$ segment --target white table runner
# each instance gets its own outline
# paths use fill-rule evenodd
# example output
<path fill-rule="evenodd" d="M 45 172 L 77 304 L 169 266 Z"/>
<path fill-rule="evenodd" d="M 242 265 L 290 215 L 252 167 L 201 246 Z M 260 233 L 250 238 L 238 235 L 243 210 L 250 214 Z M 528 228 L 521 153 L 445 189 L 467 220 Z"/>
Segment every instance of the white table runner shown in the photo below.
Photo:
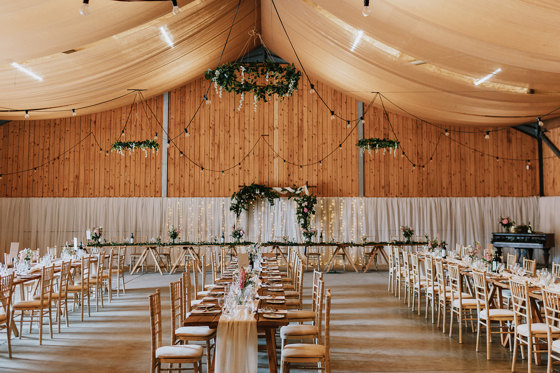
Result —
<path fill-rule="evenodd" d="M 229 316 L 223 315 L 220 318 L 217 330 L 216 344 L 215 373 L 257 373 L 258 363 L 258 350 L 257 329 L 256 320 L 253 314 L 244 309 L 239 311 L 236 315 Z"/>

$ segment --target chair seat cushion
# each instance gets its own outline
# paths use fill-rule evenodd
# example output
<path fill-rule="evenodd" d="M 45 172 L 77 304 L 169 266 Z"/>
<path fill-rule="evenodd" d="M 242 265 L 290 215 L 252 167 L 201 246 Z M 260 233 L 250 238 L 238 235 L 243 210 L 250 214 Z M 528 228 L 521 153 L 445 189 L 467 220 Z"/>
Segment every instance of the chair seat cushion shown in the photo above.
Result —
<path fill-rule="evenodd" d="M 181 327 L 175 330 L 176 336 L 185 339 L 188 337 L 208 337 L 213 335 L 216 331 L 216 329 L 212 329 L 207 326 L 190 326 L 186 327 Z"/>
<path fill-rule="evenodd" d="M 68 287 L 68 291 L 71 292 L 75 292 L 80 291 L 88 288 L 86 287 L 88 286 L 83 286 L 80 284 L 76 285 L 69 285 Z"/>
<path fill-rule="evenodd" d="M 464 308 L 476 308 L 477 306 L 477 300 L 472 298 L 466 298 L 468 299 L 464 299 L 458 300 L 460 299 L 454 299 L 453 302 L 453 307 L 454 307 L 458 308 L 460 305 Z"/>
<path fill-rule="evenodd" d="M 326 355 L 326 351 L 325 346 L 321 345 L 313 344 L 304 344 L 300 343 L 298 344 L 289 344 L 284 347 L 281 354 L 283 359 L 306 358 L 320 358 Z"/>
<path fill-rule="evenodd" d="M 284 294 L 287 297 L 293 297 L 291 298 L 299 297 L 299 292 L 297 291 L 291 290 L 287 290 L 289 291 L 285 291 Z"/>
<path fill-rule="evenodd" d="M 315 312 L 310 310 L 288 310 L 287 314 L 287 318 L 289 321 L 310 320 L 314 320 L 315 316 Z"/>
<path fill-rule="evenodd" d="M 180 358 L 191 359 L 201 358 L 203 350 L 202 346 L 194 345 L 178 345 L 174 346 L 167 346 L 161 347 L 156 350 L 156 358 L 161 359 L 169 358 L 174 359 Z"/>
<path fill-rule="evenodd" d="M 0 313 L 0 323 L 4 323 L 7 319 L 7 317 L 5 313 Z"/>
<path fill-rule="evenodd" d="M 506 309 L 490 309 L 489 312 L 491 318 L 494 319 L 513 320 L 514 316 L 514 312 L 512 310 Z M 484 320 L 487 320 L 488 316 L 488 309 L 484 309 L 480 311 L 479 317 Z"/>
<path fill-rule="evenodd" d="M 288 325 L 286 326 L 282 326 L 280 330 L 280 334 L 282 339 L 286 339 L 287 337 L 291 337 L 308 336 L 317 335 L 318 331 L 317 327 L 313 325 Z"/>
<path fill-rule="evenodd" d="M 552 345 L 552 350 L 555 352 L 560 352 L 560 339 L 558 339 L 553 341 L 551 347 Z"/>
<path fill-rule="evenodd" d="M 22 301 L 15 303 L 13 307 L 15 309 L 13 310 L 30 309 L 36 309 L 41 307 L 41 301 L 39 300 L 25 300 L 27 301 Z M 49 301 L 44 299 L 43 303 L 43 307 L 48 307 L 49 305 Z"/>
<path fill-rule="evenodd" d="M 210 291 L 201 291 L 197 292 L 197 297 L 204 297 L 209 295 Z"/>
<path fill-rule="evenodd" d="M 546 323 L 531 323 L 531 330 L 532 334 L 536 334 L 546 336 L 548 332 L 548 327 Z M 523 336 L 528 337 L 529 335 L 529 331 L 528 324 L 522 324 L 517 326 L 517 333 Z M 560 334 L 560 328 L 551 326 L 551 330 L 553 337 L 555 334 L 557 339 Z"/>

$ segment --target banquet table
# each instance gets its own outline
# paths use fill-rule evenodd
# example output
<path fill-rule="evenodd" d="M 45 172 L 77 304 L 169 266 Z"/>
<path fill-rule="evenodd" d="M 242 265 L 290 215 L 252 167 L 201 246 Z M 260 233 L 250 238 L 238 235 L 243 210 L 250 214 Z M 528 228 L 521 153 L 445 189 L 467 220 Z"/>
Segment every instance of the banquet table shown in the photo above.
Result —
<path fill-rule="evenodd" d="M 281 318 L 265 318 L 261 312 L 255 313 L 257 330 L 265 334 L 269 365 L 269 369 L 271 373 L 277 373 L 277 358 L 275 334 L 277 329 L 288 324 L 287 318 L 285 316 Z M 221 310 L 217 311 L 201 312 L 192 312 L 187 315 L 183 323 L 184 326 L 207 326 L 217 330 L 221 315 Z M 262 287 L 258 292 L 260 298 L 258 306 L 259 311 L 267 306 L 280 312 L 287 310 L 285 304 L 269 304 L 262 297 L 280 297 L 284 296 L 284 291 L 270 291 L 268 287 Z M 215 287 L 209 292 L 209 297 L 203 300 L 202 304 L 213 303 L 217 305 L 217 300 L 216 296 L 220 295 L 220 288 Z M 231 282 L 231 278 L 223 278 L 215 283 L 219 286 Z M 276 257 L 274 253 L 262 254 L 271 259 Z"/>

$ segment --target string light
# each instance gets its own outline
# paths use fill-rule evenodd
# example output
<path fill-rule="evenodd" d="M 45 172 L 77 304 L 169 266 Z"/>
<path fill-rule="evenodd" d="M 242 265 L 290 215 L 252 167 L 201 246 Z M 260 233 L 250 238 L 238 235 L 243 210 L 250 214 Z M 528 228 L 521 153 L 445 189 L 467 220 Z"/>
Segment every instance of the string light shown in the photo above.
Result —
<path fill-rule="evenodd" d="M 351 126 L 349 119 L 348 121 L 347 119 L 346 124 L 347 128 L 350 128 Z"/>
<path fill-rule="evenodd" d="M 211 104 L 211 100 L 208 98 L 206 94 L 203 96 L 203 98 L 204 100 L 207 105 Z"/>
<path fill-rule="evenodd" d="M 72 109 L 72 116 L 76 116 L 77 114 L 75 109 Z"/>
<path fill-rule="evenodd" d="M 89 5 L 89 0 L 83 0 L 83 2 L 80 8 L 80 13 L 82 16 L 86 16 L 90 14 Z"/>
<path fill-rule="evenodd" d="M 488 140 L 490 139 L 490 131 L 486 131 L 486 133 L 484 137 L 487 141 Z"/>
<path fill-rule="evenodd" d="M 371 13 L 370 0 L 364 0 L 363 4 L 362 15 L 365 17 L 369 16 Z"/>
<path fill-rule="evenodd" d="M 315 92 L 314 84 L 310 84 L 310 94 L 314 94 Z"/>
<path fill-rule="evenodd" d="M 330 116 L 331 120 L 333 120 L 335 119 L 335 112 L 331 110 L 331 118 Z"/>
<path fill-rule="evenodd" d="M 177 15 L 180 14 L 181 11 L 179 7 L 178 8 L 177 0 L 171 0 L 173 8 L 172 9 L 172 13 L 173 15 Z"/>
<path fill-rule="evenodd" d="M 445 129 L 445 136 L 449 136 L 449 132 L 448 129 Z"/>
<path fill-rule="evenodd" d="M 542 127 L 544 126 L 544 122 L 542 121 L 540 117 L 537 117 L 538 126 Z"/>
<path fill-rule="evenodd" d="M 339 144 L 339 150 L 343 149 L 342 148 L 342 144 Z"/>
<path fill-rule="evenodd" d="M 29 116 L 29 111 L 27 110 L 25 110 L 25 114 L 24 117 L 25 119 L 29 119 L 30 115 Z"/>
<path fill-rule="evenodd" d="M 156 131 L 155 134 L 154 139 L 157 140 L 158 138 L 158 134 Z"/>
<path fill-rule="evenodd" d="M 183 151 L 180 151 L 180 157 L 183 157 L 184 155 Z"/>
<path fill-rule="evenodd" d="M 189 137 L 190 135 L 190 133 L 189 133 L 187 128 L 184 128 L 184 132 L 186 137 Z"/>
<path fill-rule="evenodd" d="M 168 140 L 166 145 L 168 149 L 170 146 L 170 140 Z"/>
<path fill-rule="evenodd" d="M 200 171 L 201 173 L 204 172 L 204 167 L 201 167 Z"/>
<path fill-rule="evenodd" d="M 526 169 L 526 170 L 530 170 L 531 166 L 530 160 L 527 160 Z"/>
<path fill-rule="evenodd" d="M 124 128 L 121 132 L 121 136 L 124 136 L 125 134 Z"/>

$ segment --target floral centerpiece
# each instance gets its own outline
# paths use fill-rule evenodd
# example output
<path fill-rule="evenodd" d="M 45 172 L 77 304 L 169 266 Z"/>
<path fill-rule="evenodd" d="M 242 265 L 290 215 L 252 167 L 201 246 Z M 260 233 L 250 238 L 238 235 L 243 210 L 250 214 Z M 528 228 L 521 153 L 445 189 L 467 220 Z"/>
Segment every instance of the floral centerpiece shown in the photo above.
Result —
<path fill-rule="evenodd" d="M 480 253 L 482 249 L 481 245 L 478 241 L 474 241 L 473 244 L 466 247 L 465 247 L 467 255 L 472 259 L 473 259 Z"/>
<path fill-rule="evenodd" d="M 411 238 L 413 237 L 414 233 L 414 229 L 410 227 L 406 226 L 401 226 L 400 228 L 402 233 L 404 237 L 406 242 L 409 243 L 411 242 Z"/>
<path fill-rule="evenodd" d="M 499 222 L 502 227 L 507 231 L 505 232 L 510 232 L 515 223 L 510 217 L 500 217 L 500 221 Z"/>
<path fill-rule="evenodd" d="M 232 225 L 232 230 L 231 237 L 237 242 L 239 242 L 244 235 L 244 230 L 240 228 L 236 227 L 236 225 L 234 225 L 233 227 Z"/>
<path fill-rule="evenodd" d="M 438 239 L 436 238 L 431 238 L 426 234 L 425 236 L 427 244 L 427 248 L 431 251 L 433 251 L 437 249 L 440 245 L 440 243 Z"/>
<path fill-rule="evenodd" d="M 91 237 L 94 242 L 98 244 L 100 243 L 100 240 L 103 232 L 103 228 L 101 227 L 96 227 L 98 228 L 93 228 L 91 231 Z"/>
<path fill-rule="evenodd" d="M 168 234 L 173 244 L 175 240 L 176 239 L 178 238 L 181 231 L 181 229 L 172 225 L 169 227 Z"/>
<path fill-rule="evenodd" d="M 494 246 L 488 246 L 485 248 L 483 252 L 482 258 L 487 264 L 491 263 L 494 257 L 495 251 L 493 247 Z"/>
<path fill-rule="evenodd" d="M 33 253 L 31 249 L 30 248 L 26 248 L 26 249 L 20 251 L 19 254 L 19 262 L 30 262 L 32 259 Z"/>

